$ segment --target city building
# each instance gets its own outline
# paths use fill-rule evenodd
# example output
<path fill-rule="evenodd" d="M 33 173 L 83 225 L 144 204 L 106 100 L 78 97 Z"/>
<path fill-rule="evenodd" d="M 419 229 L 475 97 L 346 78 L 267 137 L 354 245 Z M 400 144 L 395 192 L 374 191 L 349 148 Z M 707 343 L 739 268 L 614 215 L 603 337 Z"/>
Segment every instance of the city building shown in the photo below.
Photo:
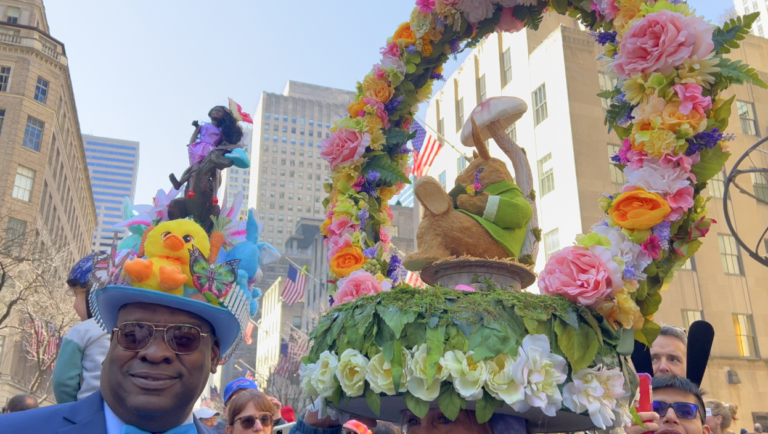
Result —
<path fill-rule="evenodd" d="M 258 327 L 257 340 L 257 351 L 255 363 L 256 381 L 260 389 L 269 395 L 277 398 L 284 405 L 290 405 L 296 408 L 303 408 L 304 398 L 300 386 L 298 373 L 290 373 L 288 378 L 275 374 L 281 357 L 288 355 L 288 347 L 292 334 L 300 333 L 306 336 L 306 332 L 302 331 L 302 323 L 304 303 L 300 301 L 292 305 L 284 304 L 280 296 L 287 282 L 286 277 L 279 277 L 274 282 L 264 293 L 260 301 L 261 317 Z"/>
<path fill-rule="evenodd" d="M 329 165 L 320 156 L 321 141 L 330 135 L 331 122 L 348 114 L 345 107 L 354 99 L 355 93 L 347 91 L 293 81 L 289 81 L 282 94 L 263 92 L 254 115 L 254 134 L 252 158 L 252 171 L 258 171 L 258 176 L 250 176 L 250 193 L 249 206 L 257 209 L 260 221 L 264 222 L 264 233 L 261 239 L 277 247 L 282 252 L 299 219 L 303 217 L 323 217 L 324 213 L 322 202 L 327 195 L 322 184 L 328 181 Z M 273 283 L 265 277 L 265 286 Z"/>
<path fill-rule="evenodd" d="M 85 144 L 86 162 L 88 167 L 98 221 L 97 226 L 93 234 L 93 251 L 108 251 L 111 247 L 114 231 L 118 231 L 118 237 L 121 241 L 126 235 L 127 229 L 115 229 L 114 225 L 124 220 L 122 213 L 122 205 L 125 198 L 129 199 L 133 204 L 135 192 L 139 161 L 139 142 L 100 137 L 83 134 L 83 140 Z"/>
<path fill-rule="evenodd" d="M 756 12 L 760 13 L 752 27 L 751 33 L 757 36 L 765 37 L 765 30 L 763 26 L 762 19 L 764 17 L 768 17 L 768 8 L 766 0 L 733 0 L 733 3 L 736 15 L 741 16 Z"/>
<path fill-rule="evenodd" d="M 243 169 L 232 167 L 224 171 L 223 181 L 224 191 L 223 197 L 226 197 L 229 204 L 238 192 L 243 192 L 244 206 L 241 208 L 239 217 L 247 220 L 248 212 L 250 177 L 251 168 Z M 239 123 L 243 129 L 243 136 L 241 143 L 253 166 L 252 144 L 253 136 L 253 127 L 244 123 Z"/>
<path fill-rule="evenodd" d="M 601 91 L 613 87 L 616 82 L 595 59 L 600 52 L 599 45 L 573 20 L 550 13 L 537 32 L 526 30 L 513 34 L 498 34 L 488 38 L 475 49 L 430 101 L 426 122 L 449 142 L 461 148 L 459 137 L 466 118 L 478 103 L 489 97 L 503 95 L 521 97 L 529 106 L 528 112 L 507 132 L 526 150 L 537 186 L 537 205 L 543 238 L 535 271 L 542 269 L 548 256 L 573 242 L 577 234 L 586 232 L 604 216 L 597 204 L 601 193 L 617 192 L 625 182 L 624 174 L 608 162 L 617 151 L 620 140 L 603 125 L 607 102 L 595 96 Z M 654 319 L 657 323 L 686 327 L 696 319 L 705 319 L 714 325 L 716 335 L 711 358 L 703 386 L 712 397 L 737 405 L 745 427 L 768 417 L 768 369 L 766 365 L 768 342 L 768 293 L 764 290 L 768 269 L 741 252 L 724 223 L 722 200 L 724 178 L 722 174 L 711 182 L 705 194 L 713 197 L 708 206 L 710 216 L 719 222 L 713 225 L 702 247 L 677 276 L 669 289 L 663 293 L 664 302 Z M 726 99 L 736 94 L 728 130 L 738 137 L 727 145 L 734 155 L 725 167 L 730 170 L 738 156 L 768 131 L 768 91 L 750 85 L 734 86 L 724 95 Z M 745 195 L 737 194 L 732 200 L 736 223 L 743 239 L 758 240 L 768 224 L 768 207 Z M 761 78 L 768 78 L 768 40 L 750 35 L 729 57 L 747 62 L 759 71 Z M 466 164 L 461 154 L 444 145 L 429 173 L 450 189 L 457 174 Z M 759 176 L 752 179 L 755 195 L 767 198 L 768 182 Z M 491 139 L 489 146 L 492 156 L 508 161 Z M 739 182 L 750 188 L 748 178 Z"/>
<path fill-rule="evenodd" d="M 4 227 L 0 227 L 0 236 L 19 239 L 21 243 L 34 243 L 62 256 L 62 264 L 71 263 L 90 252 L 92 247 L 92 236 L 97 220 L 68 62 L 64 43 L 51 36 L 42 0 L 0 1 L 0 160 L 3 168 L 0 172 L 0 213 Z M 28 391 L 36 370 L 25 356 L 23 344 L 6 329 L 0 333 L 0 405 L 16 394 Z M 36 392 L 41 396 L 48 392 L 42 387 Z"/>

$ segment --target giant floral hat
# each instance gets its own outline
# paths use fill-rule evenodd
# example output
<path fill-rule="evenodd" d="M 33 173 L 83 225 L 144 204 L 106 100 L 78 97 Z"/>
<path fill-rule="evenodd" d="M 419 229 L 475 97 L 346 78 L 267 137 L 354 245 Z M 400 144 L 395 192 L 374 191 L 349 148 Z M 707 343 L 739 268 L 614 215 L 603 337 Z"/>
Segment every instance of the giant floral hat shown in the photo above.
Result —
<path fill-rule="evenodd" d="M 408 21 L 401 24 L 381 50 L 382 59 L 358 85 L 356 97 L 348 106 L 349 117 L 336 121 L 321 146 L 321 157 L 330 164 L 332 184 L 326 185 L 326 219 L 321 228 L 327 242 L 332 306 L 311 334 L 312 345 L 301 369 L 302 386 L 308 395 L 322 397 L 330 407 L 355 415 L 399 422 L 405 409 L 420 417 L 435 407 L 454 421 L 461 409 L 473 409 L 481 424 L 502 413 L 527 420 L 534 431 L 577 431 L 626 424 L 639 383 L 630 358 L 636 343 L 650 347 L 661 329 L 652 319 L 676 273 L 699 248 L 713 221 L 707 217 L 707 200 L 701 193 L 729 159 L 727 127 L 734 98 L 725 99 L 721 93 L 734 83 L 768 87 L 753 68 L 727 58 L 757 19 L 757 13 L 731 19 L 719 29 L 708 24 L 681 1 L 654 0 L 608 1 L 513 0 L 417 1 Z M 537 281 L 541 294 L 509 291 L 485 276 L 452 285 L 423 287 L 418 277 L 403 270 L 401 253 L 391 245 L 393 215 L 388 203 L 410 183 L 412 167 L 418 177 L 427 172 L 441 146 L 413 119 L 419 103 L 428 99 L 448 57 L 479 44 L 493 31 L 537 30 L 547 9 L 579 19 L 600 46 L 615 87 L 598 95 L 609 102 L 605 122 L 618 136 L 621 147 L 611 161 L 627 175 L 627 186 L 602 196 L 598 203 L 606 215 L 572 245 L 550 255 Z M 483 205 L 482 219 L 513 227 L 505 212 L 497 213 L 504 196 L 486 189 L 478 170 L 473 185 L 457 185 L 460 200 L 444 201 L 444 183 L 420 179 L 413 188 L 418 201 L 420 184 L 436 192 L 423 221 L 461 209 L 460 201 Z M 493 138 L 506 154 L 526 155 L 509 137 L 507 130 L 515 120 L 525 121 L 520 106 L 508 107 L 506 124 L 490 111 L 504 101 L 491 99 L 470 114 L 461 137 Z M 533 266 L 540 238 L 531 171 L 514 168 L 521 194 L 507 200 L 527 200 L 534 208 L 520 257 L 501 258 L 497 263 Z M 438 263 L 443 270 L 457 263 L 477 261 L 477 257 L 428 258 L 409 264 L 420 270 L 422 262 Z M 434 225 L 436 236 L 460 226 Z M 689 35 L 666 45 L 669 34 Z"/>

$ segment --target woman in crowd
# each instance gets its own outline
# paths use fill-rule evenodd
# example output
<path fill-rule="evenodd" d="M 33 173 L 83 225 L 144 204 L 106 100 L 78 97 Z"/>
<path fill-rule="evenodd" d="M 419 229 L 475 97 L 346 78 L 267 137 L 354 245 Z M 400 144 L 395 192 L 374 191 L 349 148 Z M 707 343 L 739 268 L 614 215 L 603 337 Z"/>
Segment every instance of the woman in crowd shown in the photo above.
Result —
<path fill-rule="evenodd" d="M 714 400 L 706 400 L 706 425 L 710 427 L 712 434 L 726 434 L 733 421 L 738 420 L 736 416 L 738 410 L 738 406 L 730 404 L 726 404 L 720 401 Z"/>
<path fill-rule="evenodd" d="M 233 398 L 231 402 L 227 407 L 227 434 L 242 434 L 255 432 L 267 434 L 272 434 L 274 425 L 273 415 L 276 410 L 268 397 L 264 393 L 251 389 L 246 389 Z"/>

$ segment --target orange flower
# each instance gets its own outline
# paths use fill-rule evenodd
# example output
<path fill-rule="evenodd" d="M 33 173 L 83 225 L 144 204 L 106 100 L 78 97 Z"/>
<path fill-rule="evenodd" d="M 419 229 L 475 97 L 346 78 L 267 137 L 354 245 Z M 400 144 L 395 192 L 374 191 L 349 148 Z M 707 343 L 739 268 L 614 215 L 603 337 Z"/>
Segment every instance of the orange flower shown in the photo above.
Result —
<path fill-rule="evenodd" d="M 680 112 L 680 102 L 674 102 L 668 104 L 662 112 L 662 127 L 670 131 L 675 132 L 686 124 L 690 126 L 691 130 L 698 132 L 706 128 L 707 119 L 695 110 L 691 110 L 689 114 L 685 115 Z"/>
<path fill-rule="evenodd" d="M 340 277 L 345 277 L 362 268 L 365 262 L 365 258 L 361 249 L 355 246 L 347 246 L 338 252 L 332 259 L 330 263 L 330 266 L 333 273 Z"/>
<path fill-rule="evenodd" d="M 347 106 L 347 109 L 349 113 L 352 118 L 356 118 L 359 116 L 359 112 L 365 110 L 366 104 L 364 101 L 360 100 L 361 101 L 354 101 Z"/>
<path fill-rule="evenodd" d="M 432 53 L 434 51 L 429 38 L 426 34 L 422 40 L 423 41 L 422 48 L 423 57 L 429 57 Z"/>
<path fill-rule="evenodd" d="M 406 23 L 401 24 L 393 36 L 392 41 L 396 43 L 401 39 L 405 46 L 412 45 L 416 43 L 416 37 L 410 26 L 410 23 L 406 22 Z"/>
<path fill-rule="evenodd" d="M 388 102 L 392 97 L 394 90 L 385 81 L 377 80 L 374 75 L 370 75 L 365 78 L 363 85 L 364 96 L 373 99 L 382 103 Z"/>
<path fill-rule="evenodd" d="M 662 197 L 655 193 L 649 192 L 639 187 L 637 190 L 626 192 L 618 196 L 613 202 L 609 211 L 609 215 L 621 228 L 632 230 L 638 229 L 642 230 L 649 229 L 662 222 L 671 211 L 669 204 Z"/>
<path fill-rule="evenodd" d="M 643 325 L 645 320 L 640 312 L 639 308 L 625 289 L 616 294 L 614 299 L 605 301 L 595 308 L 606 320 L 611 327 L 615 330 L 622 328 L 629 329 L 634 328 L 638 331 Z"/>
<path fill-rule="evenodd" d="M 322 234 L 326 236 L 328 236 L 328 226 L 332 224 L 332 219 L 329 217 L 321 224 L 320 229 Z"/>

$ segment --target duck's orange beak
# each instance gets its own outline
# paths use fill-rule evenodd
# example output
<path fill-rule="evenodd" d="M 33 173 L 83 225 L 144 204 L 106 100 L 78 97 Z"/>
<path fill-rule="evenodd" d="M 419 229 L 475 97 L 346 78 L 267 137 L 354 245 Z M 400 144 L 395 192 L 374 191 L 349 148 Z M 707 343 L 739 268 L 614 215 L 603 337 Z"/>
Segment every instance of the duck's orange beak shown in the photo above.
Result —
<path fill-rule="evenodd" d="M 163 240 L 163 245 L 165 248 L 174 252 L 178 252 L 182 250 L 185 244 L 183 240 L 180 236 L 173 234 L 168 234 Z"/>

